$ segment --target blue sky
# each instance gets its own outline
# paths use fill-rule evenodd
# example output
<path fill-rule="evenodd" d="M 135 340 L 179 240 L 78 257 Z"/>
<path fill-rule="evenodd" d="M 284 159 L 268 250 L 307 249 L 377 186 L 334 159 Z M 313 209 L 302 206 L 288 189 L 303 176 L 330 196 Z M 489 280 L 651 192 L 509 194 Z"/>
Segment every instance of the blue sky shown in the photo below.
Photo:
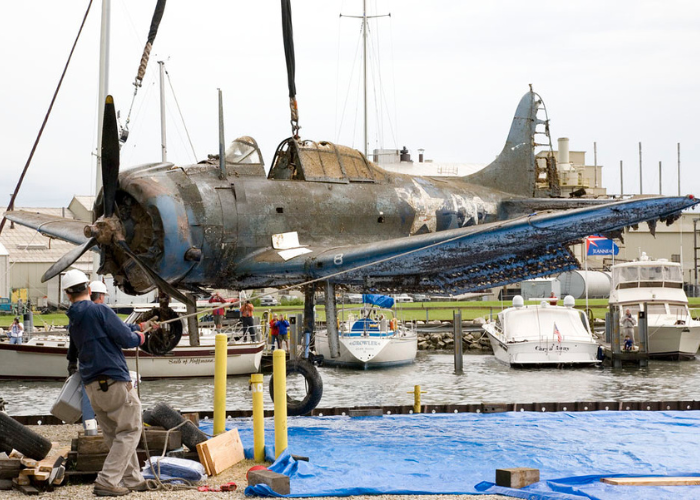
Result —
<path fill-rule="evenodd" d="M 489 163 L 502 148 L 517 104 L 531 82 L 548 107 L 553 138 L 569 136 L 571 150 L 586 150 L 588 163 L 593 164 L 593 141 L 597 142 L 598 163 L 604 165 L 604 182 L 611 192 L 619 192 L 619 161 L 624 160 L 625 192 L 639 193 L 638 142 L 643 142 L 644 193 L 658 193 L 658 162 L 663 162 L 663 194 L 674 195 L 677 190 L 677 143 L 681 142 L 682 192 L 700 195 L 700 176 L 694 175 L 700 154 L 697 118 L 700 114 L 700 3 L 691 1 L 521 1 L 509 0 L 486 2 L 438 1 L 430 3 L 411 1 L 368 1 L 369 14 L 391 13 L 391 17 L 371 21 L 371 67 L 381 67 L 381 79 L 370 80 L 370 147 L 425 149 L 425 157 L 442 162 Z M 217 87 L 224 91 L 226 141 L 247 134 L 257 139 L 268 167 L 277 144 L 290 134 L 279 2 L 169 1 L 146 77 L 132 111 L 131 136 L 121 155 L 123 168 L 160 159 L 157 60 L 164 59 L 198 159 L 218 151 Z M 35 1 L 10 3 L 0 18 L 0 43 L 5 76 L 0 82 L 0 166 L 8 200 L 30 152 L 88 2 Z M 303 138 L 338 142 L 362 149 L 359 91 L 359 20 L 338 16 L 361 14 L 361 1 L 292 1 L 297 64 L 296 79 Z M 19 198 L 19 206 L 66 206 L 72 195 L 93 193 L 100 1 L 96 2 Z M 156 0 L 112 0 L 112 35 L 110 87 L 124 121 L 135 89 L 132 85 Z M 168 97 L 168 159 L 180 165 L 195 161 L 172 97 Z"/>

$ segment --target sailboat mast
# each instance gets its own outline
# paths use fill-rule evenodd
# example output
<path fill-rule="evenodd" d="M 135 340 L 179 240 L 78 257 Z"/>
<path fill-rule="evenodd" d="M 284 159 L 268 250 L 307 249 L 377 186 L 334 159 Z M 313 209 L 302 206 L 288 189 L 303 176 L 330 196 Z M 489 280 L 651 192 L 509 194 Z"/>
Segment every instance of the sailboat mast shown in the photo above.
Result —
<path fill-rule="evenodd" d="M 166 128 L 165 109 L 165 93 L 164 78 L 165 74 L 164 65 L 164 61 L 158 61 L 160 73 L 160 109 L 161 131 L 161 140 L 162 158 L 162 162 L 167 162 Z"/>
<path fill-rule="evenodd" d="M 367 25 L 366 4 L 366 0 L 363 0 L 363 13 L 362 20 L 363 24 L 362 28 L 363 32 L 363 92 L 364 96 L 363 100 L 364 108 L 364 140 L 363 151 L 366 159 L 368 155 L 368 121 L 367 110 L 368 106 L 367 97 Z"/>
<path fill-rule="evenodd" d="M 97 196 L 102 186 L 101 160 L 102 152 L 102 146 L 101 142 L 105 99 L 108 94 L 109 66 L 110 26 L 111 10 L 111 0 L 102 0 L 102 7 L 100 39 L 99 66 L 98 101 L 98 119 L 97 150 L 96 155 L 97 159 L 95 188 L 95 195 Z"/>

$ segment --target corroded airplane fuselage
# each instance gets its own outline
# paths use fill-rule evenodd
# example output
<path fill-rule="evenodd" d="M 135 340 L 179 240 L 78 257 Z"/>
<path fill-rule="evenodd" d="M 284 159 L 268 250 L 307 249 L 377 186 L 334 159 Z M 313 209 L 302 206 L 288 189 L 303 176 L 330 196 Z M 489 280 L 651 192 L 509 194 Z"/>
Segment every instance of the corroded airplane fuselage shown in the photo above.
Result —
<path fill-rule="evenodd" d="M 301 247 L 336 247 L 374 242 L 476 225 L 498 220 L 499 204 L 507 195 L 498 191 L 472 185 L 463 178 L 415 177 L 385 171 L 369 163 L 377 182 L 315 182 L 300 180 L 267 178 L 262 168 L 246 166 L 229 166 L 227 176 L 222 180 L 218 165 L 204 164 L 182 168 L 167 164 L 155 164 L 136 168 L 122 173 L 117 198 L 127 242 L 132 249 L 148 257 L 165 279 L 191 281 L 201 286 L 247 287 L 250 280 L 245 276 L 237 276 L 235 263 L 272 247 L 272 235 L 296 232 Z M 138 267 L 127 268 L 135 291 L 144 291 L 152 286 L 145 276 L 140 280 Z M 115 267 L 106 270 L 118 275 L 121 262 L 115 262 Z"/>

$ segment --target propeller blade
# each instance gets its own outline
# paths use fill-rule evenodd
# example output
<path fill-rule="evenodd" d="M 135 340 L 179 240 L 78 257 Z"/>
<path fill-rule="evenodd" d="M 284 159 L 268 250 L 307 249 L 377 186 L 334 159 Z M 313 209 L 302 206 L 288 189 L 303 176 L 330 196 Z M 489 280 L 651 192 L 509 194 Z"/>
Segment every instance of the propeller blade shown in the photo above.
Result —
<path fill-rule="evenodd" d="M 115 198 L 118 185 L 119 165 L 120 161 L 119 154 L 119 139 L 114 102 L 112 96 L 108 95 L 105 101 L 102 135 L 101 167 L 103 187 L 103 212 L 105 217 L 109 217 L 113 215 L 114 211 Z"/>
<path fill-rule="evenodd" d="M 87 251 L 95 245 L 96 245 L 97 241 L 93 236 L 80 246 L 77 246 L 65 254 L 45 272 L 41 279 L 42 282 L 45 282 L 56 276 L 69 267 Z"/>
<path fill-rule="evenodd" d="M 156 286 L 160 289 L 184 304 L 194 305 L 190 299 L 162 278 L 149 266 L 138 257 L 129 247 L 125 241 L 122 240 L 117 243 L 124 251 L 128 255 L 146 272 Z"/>

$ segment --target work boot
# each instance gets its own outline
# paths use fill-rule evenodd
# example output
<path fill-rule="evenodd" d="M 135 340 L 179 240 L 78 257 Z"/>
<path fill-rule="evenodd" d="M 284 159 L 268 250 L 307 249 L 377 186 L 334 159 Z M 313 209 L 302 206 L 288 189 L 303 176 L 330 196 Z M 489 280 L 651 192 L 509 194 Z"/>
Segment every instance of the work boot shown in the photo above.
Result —
<path fill-rule="evenodd" d="M 118 486 L 114 487 L 105 485 L 95 482 L 93 490 L 93 494 L 97 496 L 120 496 L 127 495 L 132 491 L 128 488 Z"/>
<path fill-rule="evenodd" d="M 131 491 L 140 492 L 144 492 L 149 490 L 149 488 L 146 480 L 144 480 L 132 486 L 126 486 L 127 489 Z"/>

